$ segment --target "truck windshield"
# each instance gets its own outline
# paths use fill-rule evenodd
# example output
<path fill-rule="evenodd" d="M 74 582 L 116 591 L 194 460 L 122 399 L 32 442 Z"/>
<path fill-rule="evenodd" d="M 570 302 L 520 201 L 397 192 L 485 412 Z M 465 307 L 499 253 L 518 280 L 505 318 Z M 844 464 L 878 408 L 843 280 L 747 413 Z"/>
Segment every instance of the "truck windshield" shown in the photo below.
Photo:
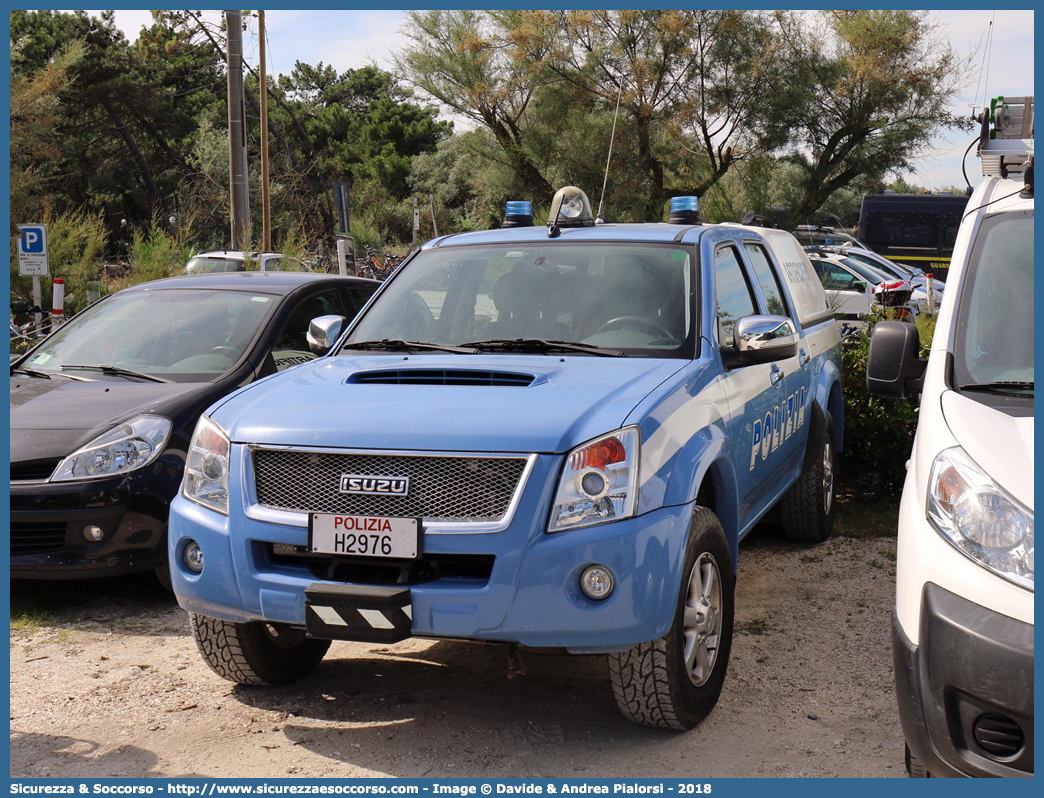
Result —
<path fill-rule="evenodd" d="M 429 249 L 418 254 L 392 281 L 356 327 L 343 353 L 359 352 L 358 346 L 367 341 L 391 341 L 458 346 L 483 342 L 498 342 L 497 352 L 533 352 L 533 345 L 513 347 L 501 343 L 518 339 L 582 344 L 569 353 L 603 349 L 644 357 L 691 357 L 694 350 L 691 317 L 691 250 L 676 246 L 610 243 L 574 244 L 557 241 L 539 244 L 489 245 Z"/>
<path fill-rule="evenodd" d="M 1034 376 L 1034 328 L 1033 211 L 1009 211 L 986 217 L 971 254 L 958 311 L 954 346 L 955 378 L 958 389 L 1032 397 Z"/>

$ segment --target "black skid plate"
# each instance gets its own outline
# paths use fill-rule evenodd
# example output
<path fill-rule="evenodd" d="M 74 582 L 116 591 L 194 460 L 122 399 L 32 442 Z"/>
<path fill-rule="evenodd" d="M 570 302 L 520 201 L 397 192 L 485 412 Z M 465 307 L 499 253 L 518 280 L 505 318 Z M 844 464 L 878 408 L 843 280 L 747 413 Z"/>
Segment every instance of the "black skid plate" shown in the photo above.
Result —
<path fill-rule="evenodd" d="M 394 643 L 410 637 L 412 625 L 411 597 L 409 588 L 348 585 L 334 585 L 326 583 L 314 583 L 305 590 L 306 625 L 309 636 L 322 639 L 332 639 L 365 642 Z"/>

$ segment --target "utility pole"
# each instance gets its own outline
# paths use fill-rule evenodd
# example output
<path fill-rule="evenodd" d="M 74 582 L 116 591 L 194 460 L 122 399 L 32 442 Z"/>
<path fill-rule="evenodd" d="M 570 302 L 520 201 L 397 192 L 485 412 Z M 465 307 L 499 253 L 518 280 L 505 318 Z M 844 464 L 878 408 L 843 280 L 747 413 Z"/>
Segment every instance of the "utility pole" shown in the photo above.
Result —
<path fill-rule="evenodd" d="M 225 14 L 228 43 L 228 101 L 231 211 L 231 237 L 233 250 L 246 250 L 249 239 L 249 206 L 243 76 L 242 43 L 242 12 L 225 10 Z"/>
<path fill-rule="evenodd" d="M 263 223 L 261 247 L 261 252 L 267 252 L 272 250 L 270 195 L 269 188 L 268 120 L 267 101 L 266 44 L 265 11 L 261 10 L 257 12 L 259 17 L 260 99 L 260 115 L 261 169 L 263 216 Z"/>

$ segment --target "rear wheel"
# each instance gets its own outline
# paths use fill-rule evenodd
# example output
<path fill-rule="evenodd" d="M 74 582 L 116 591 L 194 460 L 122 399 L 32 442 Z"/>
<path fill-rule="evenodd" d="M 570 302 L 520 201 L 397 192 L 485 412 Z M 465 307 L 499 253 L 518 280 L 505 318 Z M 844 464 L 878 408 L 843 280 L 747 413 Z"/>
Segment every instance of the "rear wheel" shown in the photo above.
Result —
<path fill-rule="evenodd" d="M 829 412 L 824 411 L 824 430 L 819 443 L 819 451 L 797 481 L 785 494 L 781 503 L 784 535 L 790 541 L 816 543 L 826 540 L 832 532 L 835 509 L 835 495 L 836 459 L 834 426 Z"/>
<path fill-rule="evenodd" d="M 637 645 L 623 653 L 608 655 L 611 683 L 619 709 L 631 721 L 645 725 L 676 730 L 686 730 L 694 727 L 712 711 L 719 697 L 726 673 L 733 631 L 735 578 L 728 544 L 717 517 L 708 509 L 696 506 L 692 517 L 681 586 L 673 622 L 667 634 L 660 639 Z"/>
<path fill-rule="evenodd" d="M 284 684 L 302 677 L 316 668 L 331 645 L 330 641 L 309 639 L 304 629 L 281 624 L 258 622 L 236 623 L 190 613 L 190 625 L 198 650 L 211 669 L 224 678 L 241 685 L 272 686 Z"/>

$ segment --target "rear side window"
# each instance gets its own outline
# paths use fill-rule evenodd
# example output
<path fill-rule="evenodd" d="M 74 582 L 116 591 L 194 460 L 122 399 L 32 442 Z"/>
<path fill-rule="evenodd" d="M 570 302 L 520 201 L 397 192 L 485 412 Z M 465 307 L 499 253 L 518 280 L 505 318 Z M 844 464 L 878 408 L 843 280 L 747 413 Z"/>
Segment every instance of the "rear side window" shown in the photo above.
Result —
<path fill-rule="evenodd" d="M 790 316 L 784 298 L 784 294 L 775 273 L 772 268 L 767 254 L 761 245 L 747 242 L 744 246 L 765 300 L 767 313 L 771 315 Z"/>
<path fill-rule="evenodd" d="M 734 328 L 738 319 L 757 313 L 755 303 L 737 252 L 732 246 L 724 246 L 715 251 L 715 279 L 719 337 L 719 344 L 726 345 L 732 342 Z"/>

